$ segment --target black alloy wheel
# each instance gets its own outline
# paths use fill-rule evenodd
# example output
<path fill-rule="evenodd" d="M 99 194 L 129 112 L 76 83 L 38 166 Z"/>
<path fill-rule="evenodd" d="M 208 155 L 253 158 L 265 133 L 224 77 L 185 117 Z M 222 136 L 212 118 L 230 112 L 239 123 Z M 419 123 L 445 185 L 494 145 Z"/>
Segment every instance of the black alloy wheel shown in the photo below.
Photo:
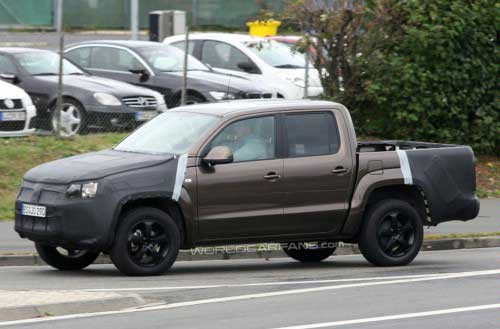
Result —
<path fill-rule="evenodd" d="M 409 264 L 417 255 L 422 245 L 423 239 L 423 220 L 418 210 L 412 205 L 405 200 L 395 199 L 385 199 L 369 207 L 364 217 L 364 220 L 358 240 L 360 250 L 363 255 L 368 261 L 377 266 L 399 266 Z"/>
<path fill-rule="evenodd" d="M 111 259 L 116 267 L 123 273 L 127 275 L 155 275 L 162 274 L 170 268 L 176 259 L 179 251 L 181 238 L 180 230 L 177 224 L 168 214 L 157 208 L 144 207 L 140 207 L 127 212 L 121 216 L 114 243 L 110 253 Z"/>

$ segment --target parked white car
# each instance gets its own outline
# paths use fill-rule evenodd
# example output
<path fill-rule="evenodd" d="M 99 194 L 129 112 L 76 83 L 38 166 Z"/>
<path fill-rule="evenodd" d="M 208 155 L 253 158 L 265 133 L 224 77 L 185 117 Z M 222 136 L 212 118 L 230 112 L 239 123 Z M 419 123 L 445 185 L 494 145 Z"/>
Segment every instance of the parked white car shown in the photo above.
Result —
<path fill-rule="evenodd" d="M 277 96 L 290 99 L 299 99 L 304 97 L 306 62 L 304 55 L 293 51 L 290 47 L 276 41 L 242 34 L 220 33 L 194 33 L 189 35 L 188 52 L 217 71 L 246 78 L 261 86 L 265 85 L 277 92 Z M 323 92 L 318 71 L 310 63 L 308 73 L 308 96 L 318 96 Z M 176 46 L 184 51 L 185 45 L 185 35 L 176 35 L 165 39 L 164 43 Z"/>
<path fill-rule="evenodd" d="M 9 83 L 0 80 L 0 137 L 26 136 L 33 133 L 35 130 L 32 126 L 32 121 L 36 114 L 36 109 L 29 95 L 22 89 Z"/>

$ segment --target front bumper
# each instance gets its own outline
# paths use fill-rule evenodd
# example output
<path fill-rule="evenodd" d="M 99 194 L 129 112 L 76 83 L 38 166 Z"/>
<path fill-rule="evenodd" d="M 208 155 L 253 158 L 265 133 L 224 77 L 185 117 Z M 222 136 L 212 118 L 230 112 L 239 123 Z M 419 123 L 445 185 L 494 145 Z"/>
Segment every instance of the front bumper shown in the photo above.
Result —
<path fill-rule="evenodd" d="M 85 106 L 88 118 L 88 124 L 90 127 L 103 128 L 107 128 L 111 127 L 122 128 L 140 124 L 149 120 L 142 119 L 138 119 L 138 113 L 147 113 L 153 115 L 158 115 L 168 110 L 165 104 L 141 108 L 133 108 L 124 104 L 120 106 L 113 106 L 91 105 Z"/>
<path fill-rule="evenodd" d="M 96 197 L 92 199 L 70 198 L 66 197 L 67 185 L 43 184 L 24 181 L 15 204 L 15 231 L 23 238 L 27 238 L 36 242 L 40 242 L 72 249 L 85 249 L 101 251 L 106 244 L 114 210 L 109 206 L 109 193 L 105 202 L 99 195 L 107 191 L 100 191 Z M 46 218 L 22 215 L 22 204 L 40 205 L 46 207 Z"/>
<path fill-rule="evenodd" d="M 26 114 L 26 119 L 23 121 L 10 121 L 5 122 L 5 127 L 0 125 L 0 137 L 16 137 L 27 136 L 33 134 L 35 130 L 33 123 L 34 123 L 34 119 L 36 115 L 36 107 L 32 105 L 27 107 L 23 110 Z"/>

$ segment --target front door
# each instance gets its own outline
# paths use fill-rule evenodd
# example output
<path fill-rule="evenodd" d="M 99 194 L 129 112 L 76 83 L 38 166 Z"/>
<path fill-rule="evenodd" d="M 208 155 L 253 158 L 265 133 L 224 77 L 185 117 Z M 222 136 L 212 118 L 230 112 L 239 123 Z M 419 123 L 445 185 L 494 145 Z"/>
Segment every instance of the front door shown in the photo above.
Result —
<path fill-rule="evenodd" d="M 337 232 L 341 228 L 348 210 L 349 194 L 354 167 L 349 143 L 341 141 L 340 136 L 345 135 L 339 132 L 339 128 L 345 129 L 344 121 L 337 119 L 343 116 L 335 116 L 335 112 L 327 111 L 323 112 L 313 112 L 291 113 L 283 115 L 285 134 L 285 151 L 283 187 L 287 193 L 284 209 L 284 215 L 287 221 L 289 230 L 293 230 L 297 233 L 314 233 Z"/>
<path fill-rule="evenodd" d="M 282 187 L 283 159 L 277 158 L 276 139 L 276 120 L 274 115 L 243 119 L 230 123 L 218 133 L 210 143 L 207 150 L 217 146 L 227 146 L 233 151 L 234 161 L 228 164 L 216 165 L 212 168 L 202 165 L 198 167 L 197 177 L 198 181 L 198 212 L 199 232 L 201 240 L 222 239 L 235 239 L 245 237 L 272 235 L 279 232 L 282 224 L 284 195 Z"/>

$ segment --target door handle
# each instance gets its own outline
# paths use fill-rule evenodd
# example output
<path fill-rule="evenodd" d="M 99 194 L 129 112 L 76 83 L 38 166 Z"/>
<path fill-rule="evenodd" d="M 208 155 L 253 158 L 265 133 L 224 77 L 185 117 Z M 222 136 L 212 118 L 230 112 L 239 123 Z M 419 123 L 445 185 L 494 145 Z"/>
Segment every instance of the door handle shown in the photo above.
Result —
<path fill-rule="evenodd" d="M 347 171 L 347 169 L 341 166 L 337 167 L 335 169 L 331 170 L 332 173 L 339 174 L 346 173 Z"/>
<path fill-rule="evenodd" d="M 274 172 L 271 172 L 262 177 L 267 180 L 273 180 L 281 178 L 282 177 L 278 174 Z"/>

